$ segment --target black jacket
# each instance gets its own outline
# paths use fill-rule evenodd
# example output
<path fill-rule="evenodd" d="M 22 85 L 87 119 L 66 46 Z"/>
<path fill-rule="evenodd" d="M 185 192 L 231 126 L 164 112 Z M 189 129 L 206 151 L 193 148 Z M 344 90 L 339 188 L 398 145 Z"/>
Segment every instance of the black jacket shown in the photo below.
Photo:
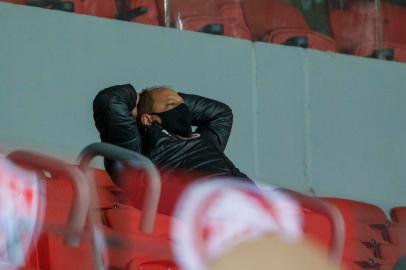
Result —
<path fill-rule="evenodd" d="M 232 127 L 233 115 L 230 107 L 221 102 L 195 95 L 181 94 L 192 115 L 192 125 L 197 127 L 195 131 L 200 137 L 188 140 L 181 139 L 169 133 L 158 124 L 154 124 L 147 128 L 140 126 L 136 118 L 131 115 L 131 111 L 136 105 L 136 92 L 131 84 L 114 86 L 100 91 L 94 100 L 93 105 L 95 124 L 100 133 L 101 141 L 111 143 L 141 153 L 151 159 L 156 166 L 167 173 L 176 170 L 180 170 L 184 172 L 191 172 L 206 176 L 234 176 L 249 180 L 247 176 L 239 171 L 227 157 L 224 153 Z M 114 169 L 108 160 L 105 164 L 107 170 L 111 175 Z"/>

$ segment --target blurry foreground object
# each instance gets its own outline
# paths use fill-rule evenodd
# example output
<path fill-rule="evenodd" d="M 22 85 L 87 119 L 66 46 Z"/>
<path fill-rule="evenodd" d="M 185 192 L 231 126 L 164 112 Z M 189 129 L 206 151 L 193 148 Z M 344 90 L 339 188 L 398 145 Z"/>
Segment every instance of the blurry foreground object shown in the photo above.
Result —
<path fill-rule="evenodd" d="M 193 184 L 189 187 L 181 198 L 175 213 L 183 222 L 182 226 L 173 227 L 174 246 L 174 253 L 178 263 L 184 270 L 223 269 L 297 269 L 299 264 L 301 269 L 335 269 L 316 247 L 304 241 L 302 235 L 302 224 L 300 208 L 296 202 L 282 192 L 271 188 L 261 189 L 225 178 L 221 178 Z M 307 258 L 294 263 L 288 258 Z"/>
<path fill-rule="evenodd" d="M 39 210 L 40 200 L 40 188 L 39 181 L 36 174 L 24 170 L 18 167 L 4 157 L 0 157 L 0 268 L 14 269 L 25 264 L 26 254 L 35 241 L 35 230 L 40 227 L 41 218 L 41 214 Z"/>
<path fill-rule="evenodd" d="M 287 241 L 278 235 L 270 235 L 268 234 L 256 239 L 244 242 L 227 252 L 220 258 L 209 263 L 209 269 L 216 270 L 234 269 L 233 270 L 252 269 L 261 270 L 270 269 L 297 270 L 295 269 L 308 270 L 336 270 L 341 269 L 330 262 L 326 257 L 322 255 L 322 251 L 311 242 L 304 239 L 292 242 Z"/>

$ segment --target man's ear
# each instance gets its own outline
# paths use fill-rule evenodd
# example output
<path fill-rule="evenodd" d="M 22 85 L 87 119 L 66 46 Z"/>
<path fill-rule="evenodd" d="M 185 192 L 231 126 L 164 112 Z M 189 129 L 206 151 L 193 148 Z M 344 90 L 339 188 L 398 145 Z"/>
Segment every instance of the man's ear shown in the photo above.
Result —
<path fill-rule="evenodd" d="M 161 124 L 162 122 L 160 117 L 156 115 L 143 114 L 142 116 L 141 114 L 140 120 L 143 126 L 148 126 L 152 125 L 153 122 L 157 122 L 157 123 Z"/>
<path fill-rule="evenodd" d="M 152 115 L 146 114 L 142 114 L 140 120 L 142 124 L 142 125 L 146 126 L 150 126 L 153 122 L 153 120 L 151 116 Z"/>

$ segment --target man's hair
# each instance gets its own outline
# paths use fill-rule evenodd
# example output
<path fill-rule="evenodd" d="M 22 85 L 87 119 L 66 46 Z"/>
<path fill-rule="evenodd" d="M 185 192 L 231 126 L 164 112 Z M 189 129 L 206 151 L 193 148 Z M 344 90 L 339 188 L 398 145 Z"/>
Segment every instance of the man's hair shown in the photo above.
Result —
<path fill-rule="evenodd" d="M 144 114 L 151 114 L 153 109 L 153 103 L 154 101 L 152 96 L 152 92 L 156 90 L 165 89 L 171 89 L 170 87 L 166 86 L 154 86 L 152 87 L 144 88 L 140 94 L 139 98 L 139 102 L 137 106 L 138 116 L 140 117 Z"/>

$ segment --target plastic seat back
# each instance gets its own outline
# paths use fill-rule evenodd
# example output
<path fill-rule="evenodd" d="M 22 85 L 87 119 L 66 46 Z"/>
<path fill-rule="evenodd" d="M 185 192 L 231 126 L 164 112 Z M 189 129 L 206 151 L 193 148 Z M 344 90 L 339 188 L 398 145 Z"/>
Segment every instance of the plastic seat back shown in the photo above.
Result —
<path fill-rule="evenodd" d="M 398 5 L 386 3 L 382 3 L 381 6 L 382 27 L 383 35 L 383 40 L 387 42 L 396 43 L 406 46 L 406 29 L 405 25 L 406 15 L 406 8 Z"/>
<path fill-rule="evenodd" d="M 390 210 L 390 214 L 393 221 L 400 223 L 402 223 L 406 224 L 406 207 L 395 207 Z"/>
<path fill-rule="evenodd" d="M 392 43 L 388 42 L 383 42 L 380 49 L 377 44 L 373 42 L 368 43 L 364 43 L 357 47 L 353 55 L 371 57 L 379 59 L 390 60 L 406 63 L 406 46 L 399 44 Z"/>
<path fill-rule="evenodd" d="M 310 29 L 302 13 L 298 9 L 291 5 L 277 0 L 257 0 L 255 1 L 243 1 L 243 11 L 249 28 L 255 39 L 259 39 L 269 32 L 282 29 Z"/>
<path fill-rule="evenodd" d="M 373 5 L 365 4 L 355 6 L 350 9 L 345 9 L 343 10 L 339 9 L 331 10 L 329 16 L 331 33 L 337 44 L 340 51 L 347 52 L 353 52 L 361 43 L 374 41 L 376 36 L 375 19 L 376 21 L 375 9 Z"/>
<path fill-rule="evenodd" d="M 285 29 L 283 30 L 276 30 L 266 35 L 262 40 L 266 42 L 296 46 L 306 48 L 319 49 L 317 50 L 327 51 L 338 52 L 337 46 L 334 40 L 326 36 L 316 32 L 310 30 L 300 29 L 294 30 L 296 29 Z M 292 43 L 293 39 L 299 37 L 304 37 L 306 41 L 304 45 L 300 44 L 296 44 L 296 42 Z"/>

